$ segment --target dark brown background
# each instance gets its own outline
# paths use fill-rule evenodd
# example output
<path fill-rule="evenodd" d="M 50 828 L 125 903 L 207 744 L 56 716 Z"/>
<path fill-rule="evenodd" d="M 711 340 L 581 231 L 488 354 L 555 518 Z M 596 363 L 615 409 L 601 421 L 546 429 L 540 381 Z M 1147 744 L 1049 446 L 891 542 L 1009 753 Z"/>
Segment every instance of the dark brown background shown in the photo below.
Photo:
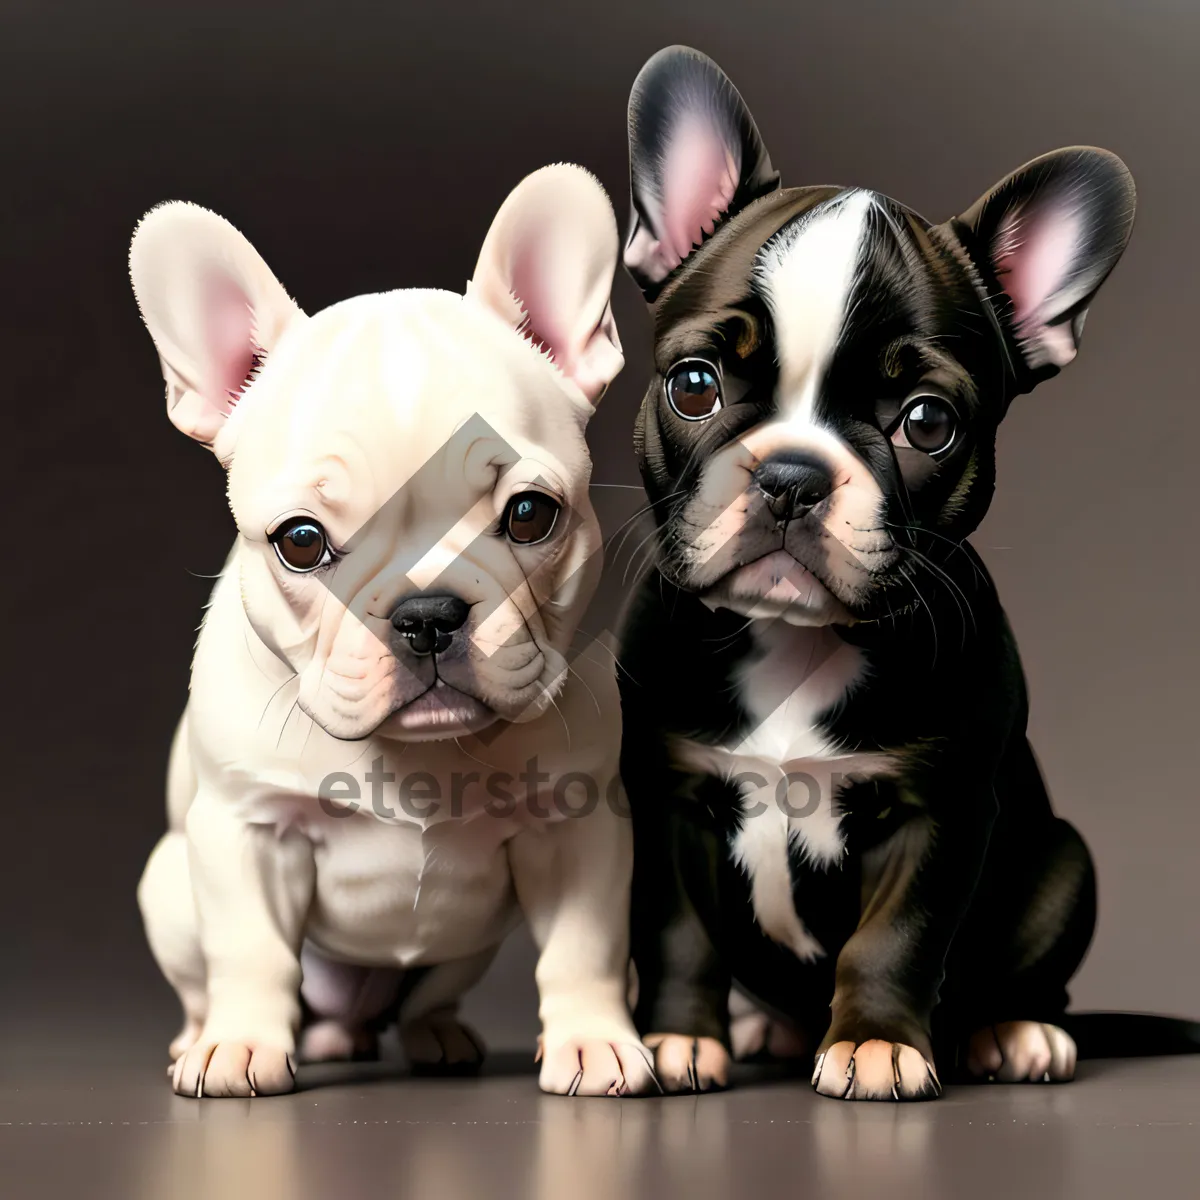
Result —
<path fill-rule="evenodd" d="M 220 211 L 245 231 L 307 310 L 361 292 L 410 285 L 462 287 L 493 211 L 523 174 L 551 160 L 580 160 L 607 184 L 623 225 L 627 204 L 623 106 L 637 68 L 660 45 L 683 40 L 716 56 L 745 93 L 786 182 L 868 184 L 940 220 L 1032 155 L 1066 143 L 1098 143 L 1123 155 L 1140 185 L 1139 219 L 1130 250 L 1093 309 L 1080 362 L 1014 408 L 1001 436 L 998 499 L 976 541 L 995 574 L 1021 642 L 1033 694 L 1033 734 L 1060 809 L 1083 829 L 1100 863 L 1101 931 L 1075 988 L 1082 1005 L 1200 1012 L 1197 736 L 1196 383 L 1198 44 L 1200 12 L 1180 0 L 974 3 L 655 3 L 633 0 L 551 5 L 302 3 L 5 3 L 0 11 L 0 356 L 5 436 L 5 679 L 0 1036 L 6 1055 L 44 1056 L 87 1042 L 94 1055 L 131 1030 L 160 1046 L 176 1013 L 143 943 L 133 893 L 143 860 L 162 828 L 162 779 L 169 736 L 185 696 L 190 647 L 208 583 L 192 574 L 219 570 L 231 533 L 217 465 L 168 425 L 152 347 L 140 324 L 124 273 L 128 237 L 141 212 L 164 198 L 187 198 Z M 597 481 L 636 482 L 629 434 L 649 349 L 646 313 L 625 276 L 616 280 L 617 313 L 630 364 L 593 424 Z M 534 1027 L 528 947 L 518 940 L 469 1007 L 493 1042 L 529 1042 Z"/>

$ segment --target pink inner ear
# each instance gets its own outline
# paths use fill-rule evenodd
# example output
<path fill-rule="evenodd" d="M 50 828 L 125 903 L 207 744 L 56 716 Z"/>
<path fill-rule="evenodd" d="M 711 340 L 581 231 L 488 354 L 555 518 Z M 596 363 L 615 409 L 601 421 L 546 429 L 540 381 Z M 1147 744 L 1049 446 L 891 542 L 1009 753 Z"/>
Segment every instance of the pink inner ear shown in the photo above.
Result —
<path fill-rule="evenodd" d="M 258 355 L 254 340 L 254 321 L 249 297 L 235 281 L 226 276 L 216 276 L 208 282 L 203 295 L 203 319 L 209 358 L 209 378 L 207 399 L 214 405 L 227 409 L 235 404 L 258 361 Z"/>
<path fill-rule="evenodd" d="M 554 285 L 550 277 L 549 263 L 539 260 L 533 245 L 525 245 L 511 265 L 511 289 L 524 309 L 526 319 L 519 330 L 548 353 L 560 367 L 566 370 L 564 356 L 569 353 L 561 303 L 555 304 Z"/>
<path fill-rule="evenodd" d="M 1005 218 L 996 235 L 995 261 L 1001 284 L 1012 301 L 1017 325 L 1021 326 L 1035 316 L 1043 322 L 1061 314 L 1041 312 L 1043 306 L 1065 283 L 1078 252 L 1081 227 L 1081 214 L 1062 200 L 1034 214 L 1019 209 Z"/>
<path fill-rule="evenodd" d="M 689 113 L 681 118 L 671 137 L 665 153 L 661 174 L 664 181 L 662 232 L 664 242 L 677 263 L 683 260 L 705 235 L 712 232 L 717 218 L 728 208 L 736 191 L 741 165 L 736 154 L 724 141 L 710 123 L 698 115 Z"/>
<path fill-rule="evenodd" d="M 609 259 L 590 264 L 579 261 L 578 255 L 556 252 L 545 243 L 528 242 L 518 249 L 509 265 L 510 294 L 518 298 L 526 315 L 518 330 L 549 355 L 561 372 L 575 383 L 590 401 L 596 402 L 624 363 L 608 297 L 612 266 Z"/>
<path fill-rule="evenodd" d="M 467 292 L 546 353 L 564 375 L 590 400 L 597 399 L 623 363 L 609 302 L 618 244 L 614 216 L 601 186 L 581 168 L 562 165 L 535 172 L 511 193 L 494 220 L 482 248 Z"/>

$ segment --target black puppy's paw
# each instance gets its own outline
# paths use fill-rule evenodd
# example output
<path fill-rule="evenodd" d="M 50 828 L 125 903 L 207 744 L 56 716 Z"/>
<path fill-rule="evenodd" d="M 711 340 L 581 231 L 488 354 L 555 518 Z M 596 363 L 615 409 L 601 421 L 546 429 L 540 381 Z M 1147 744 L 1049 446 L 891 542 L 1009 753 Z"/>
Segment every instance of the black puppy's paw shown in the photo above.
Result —
<path fill-rule="evenodd" d="M 1012 1021 L 989 1026 L 980 1030 L 969 1040 L 966 1064 L 969 1075 L 992 1082 L 1063 1082 L 1071 1080 L 1075 1073 L 1077 1053 L 1075 1042 L 1065 1031 L 1054 1025 L 1030 1021 Z"/>
<path fill-rule="evenodd" d="M 401 1026 L 400 1032 L 401 1043 L 413 1074 L 425 1076 L 472 1076 L 480 1070 L 485 1054 L 484 1043 L 476 1032 L 453 1016 L 442 1014 L 432 1014 Z"/>
<path fill-rule="evenodd" d="M 298 1049 L 299 1062 L 309 1064 L 332 1062 L 370 1062 L 379 1060 L 378 1036 L 373 1030 L 348 1025 L 333 1019 L 314 1021 L 303 1028 Z"/>
<path fill-rule="evenodd" d="M 731 1012 L 730 1037 L 734 1060 L 741 1062 L 761 1062 L 790 1061 L 806 1057 L 811 1051 L 811 1045 L 801 1029 L 772 1017 L 757 1008 L 735 1014 Z"/>
<path fill-rule="evenodd" d="M 711 1037 L 697 1037 L 675 1034 L 647 1034 L 643 1040 L 645 1045 L 653 1051 L 655 1056 L 655 1073 L 664 1091 L 668 1093 L 693 1093 L 723 1090 L 728 1084 L 730 1061 L 729 1052 L 721 1042 Z"/>
<path fill-rule="evenodd" d="M 942 1090 L 934 1064 L 912 1046 L 873 1038 L 857 1044 L 852 1041 L 835 1042 L 817 1056 L 812 1085 L 819 1094 L 845 1100 L 885 1100 L 902 1101 L 936 1099 Z"/>

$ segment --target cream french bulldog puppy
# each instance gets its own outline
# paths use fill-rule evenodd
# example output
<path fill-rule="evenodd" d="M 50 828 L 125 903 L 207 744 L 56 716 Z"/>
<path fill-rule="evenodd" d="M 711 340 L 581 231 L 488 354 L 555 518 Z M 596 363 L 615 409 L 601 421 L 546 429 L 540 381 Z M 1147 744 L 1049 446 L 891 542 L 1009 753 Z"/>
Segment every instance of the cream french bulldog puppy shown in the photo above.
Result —
<path fill-rule="evenodd" d="M 257 1096 L 291 1090 L 296 1060 L 368 1053 L 380 1022 L 395 1018 L 410 1060 L 430 1068 L 470 1067 L 482 1054 L 477 1038 L 456 1018 L 457 1003 L 524 912 L 539 948 L 541 1088 L 556 1093 L 629 1094 L 656 1086 L 626 1006 L 630 832 L 618 776 L 620 716 L 611 656 L 567 653 L 599 573 L 600 529 L 590 504 L 586 422 L 623 360 L 609 299 L 619 243 L 613 212 L 601 186 L 583 169 L 559 164 L 530 175 L 507 199 L 490 229 L 465 296 L 424 289 L 355 297 L 309 317 L 296 306 L 246 239 L 222 218 L 187 203 L 153 209 L 137 228 L 129 256 L 134 293 L 163 365 L 170 419 L 224 464 L 238 539 L 215 588 L 196 646 L 189 701 L 174 742 L 168 780 L 169 831 L 152 853 L 138 891 L 150 946 L 184 1006 L 185 1026 L 172 1045 L 174 1091 L 187 1096 Z"/>

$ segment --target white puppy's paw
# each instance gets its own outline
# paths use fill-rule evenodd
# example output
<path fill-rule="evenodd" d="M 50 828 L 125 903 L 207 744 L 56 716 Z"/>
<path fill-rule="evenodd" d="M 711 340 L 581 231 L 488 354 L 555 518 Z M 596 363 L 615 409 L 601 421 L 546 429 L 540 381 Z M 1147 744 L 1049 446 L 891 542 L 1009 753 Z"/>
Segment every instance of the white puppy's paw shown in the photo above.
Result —
<path fill-rule="evenodd" d="M 292 1091 L 295 1084 L 295 1064 L 289 1052 L 284 1048 L 255 1041 L 211 1041 L 201 1038 L 176 1061 L 172 1076 L 175 1094 L 194 1098 L 215 1097 L 248 1097 L 281 1094 Z"/>
<path fill-rule="evenodd" d="M 401 1026 L 399 1033 L 402 1046 L 414 1074 L 472 1074 L 478 1071 L 486 1052 L 483 1041 L 475 1031 L 452 1015 L 431 1014 Z"/>
<path fill-rule="evenodd" d="M 817 1057 L 811 1084 L 818 1093 L 829 1097 L 852 1100 L 921 1100 L 938 1098 L 942 1089 L 934 1066 L 914 1047 L 873 1038 L 857 1045 L 850 1041 L 837 1042 Z"/>
<path fill-rule="evenodd" d="M 539 1085 L 543 1091 L 562 1095 L 626 1096 L 662 1093 L 655 1075 L 651 1055 L 644 1045 L 632 1037 L 627 1040 L 605 1040 L 579 1037 L 548 1043 L 540 1037 L 538 1056 L 541 1063 Z"/>
<path fill-rule="evenodd" d="M 184 1026 L 169 1045 L 169 1054 L 172 1065 L 196 1043 L 202 1031 L 203 1026 L 201 1021 L 189 1018 L 185 1022 Z"/>
<path fill-rule="evenodd" d="M 1012 1021 L 987 1027 L 974 1034 L 968 1045 L 967 1070 L 972 1076 L 998 1082 L 1064 1082 L 1072 1079 L 1075 1073 L 1077 1053 L 1075 1043 L 1068 1033 L 1057 1026 L 1029 1021 Z"/>
<path fill-rule="evenodd" d="M 655 1052 L 655 1070 L 663 1090 L 669 1093 L 714 1091 L 724 1089 L 728 1084 L 730 1056 L 725 1046 L 715 1038 L 670 1034 L 652 1034 L 645 1037 L 645 1044 Z"/>

